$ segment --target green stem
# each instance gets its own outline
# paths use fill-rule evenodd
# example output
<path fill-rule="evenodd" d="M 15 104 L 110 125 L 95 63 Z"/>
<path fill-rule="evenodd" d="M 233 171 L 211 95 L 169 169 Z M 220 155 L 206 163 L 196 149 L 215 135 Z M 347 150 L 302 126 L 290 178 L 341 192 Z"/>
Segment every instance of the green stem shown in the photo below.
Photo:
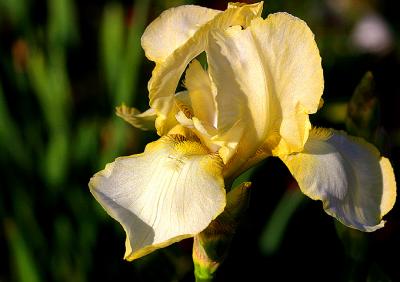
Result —
<path fill-rule="evenodd" d="M 221 262 L 211 258 L 204 247 L 201 240 L 200 235 L 196 235 L 194 238 L 193 248 L 193 252 L 194 272 L 196 282 L 202 282 L 213 281 L 214 275 L 219 266 Z"/>
<path fill-rule="evenodd" d="M 251 182 L 244 182 L 230 191 L 227 195 L 227 204 L 224 212 L 211 222 L 209 226 L 203 231 L 194 237 L 193 248 L 194 276 L 195 275 L 196 282 L 202 282 L 213 281 L 216 271 L 227 255 L 232 238 L 239 222 L 248 205 L 250 188 Z"/>

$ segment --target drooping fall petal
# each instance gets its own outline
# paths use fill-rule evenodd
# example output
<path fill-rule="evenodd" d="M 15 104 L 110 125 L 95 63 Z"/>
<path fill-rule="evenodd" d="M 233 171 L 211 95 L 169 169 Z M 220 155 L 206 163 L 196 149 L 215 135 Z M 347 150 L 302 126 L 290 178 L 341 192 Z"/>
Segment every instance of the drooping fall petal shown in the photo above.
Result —
<path fill-rule="evenodd" d="M 347 226 L 370 232 L 383 227 L 382 217 L 393 207 L 396 197 L 396 185 L 393 170 L 388 159 L 381 157 L 376 148 L 362 139 L 350 136 L 342 132 L 325 129 L 313 129 L 305 146 L 303 152 L 281 157 L 297 181 L 303 193 L 315 200 L 321 200 L 326 212 Z"/>
<path fill-rule="evenodd" d="M 125 259 L 131 260 L 141 257 L 159 248 L 167 246 L 175 242 L 199 233 L 209 225 L 211 221 L 223 211 L 226 203 L 226 197 L 224 187 L 224 181 L 221 174 L 222 168 L 222 161 L 218 156 L 208 154 L 207 150 L 199 143 L 186 140 L 180 135 L 165 136 L 154 142 L 147 145 L 144 153 L 127 157 L 118 158 L 112 163 L 108 164 L 104 170 L 94 175 L 89 184 L 91 192 L 107 212 L 114 218 L 121 223 L 127 235 Z"/>

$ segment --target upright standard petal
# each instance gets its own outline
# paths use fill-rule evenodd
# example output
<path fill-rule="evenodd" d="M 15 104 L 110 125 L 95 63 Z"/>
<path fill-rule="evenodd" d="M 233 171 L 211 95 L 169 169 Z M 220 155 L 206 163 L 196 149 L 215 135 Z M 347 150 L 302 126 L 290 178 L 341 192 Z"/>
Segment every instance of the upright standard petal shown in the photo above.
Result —
<path fill-rule="evenodd" d="M 217 88 L 217 94 L 218 128 L 224 131 L 229 129 L 239 120 L 246 124 L 245 135 L 240 143 L 246 146 L 248 152 L 253 152 L 267 141 L 269 149 L 276 155 L 285 154 L 301 150 L 308 136 L 308 132 L 311 126 L 307 115 L 317 111 L 319 103 L 323 90 L 323 76 L 319 52 L 312 33 L 306 24 L 302 20 L 285 13 L 270 14 L 267 19 L 254 18 L 249 27 L 234 26 L 224 31 L 217 31 L 213 33 L 206 51 L 208 56 L 210 75 Z M 246 125 L 251 124 L 253 128 Z"/>
<path fill-rule="evenodd" d="M 190 38 L 191 38 L 196 31 L 222 11 L 220 11 L 193 5 L 183 5 L 166 10 L 147 27 L 142 36 L 141 43 L 147 58 L 153 61 L 158 62 L 163 61 Z"/>
<path fill-rule="evenodd" d="M 156 127 L 159 135 L 163 135 L 171 129 L 165 125 L 170 116 L 174 116 L 176 114 L 171 114 L 171 110 L 174 104 L 174 95 L 179 81 L 182 74 L 191 60 L 205 50 L 208 34 L 210 30 L 227 28 L 232 25 L 236 25 L 247 26 L 251 19 L 260 15 L 262 8 L 262 2 L 259 3 L 246 5 L 235 5 L 220 13 L 203 25 L 194 33 L 192 37 L 188 38 L 185 43 L 172 52 L 168 51 L 169 55 L 161 61 L 156 61 L 156 66 L 153 71 L 152 76 L 148 84 L 150 102 L 150 106 L 155 109 L 157 114 Z"/>
<path fill-rule="evenodd" d="M 393 170 L 388 159 L 381 157 L 377 149 L 370 144 L 359 138 L 349 136 L 343 132 L 334 131 L 325 129 L 313 129 L 310 133 L 310 137 L 305 146 L 303 152 L 281 157 L 297 181 L 303 193 L 315 200 L 321 200 L 326 212 L 347 226 L 369 232 L 383 227 L 384 223 L 381 218 L 394 206 L 396 195 L 396 185 Z"/>
<path fill-rule="evenodd" d="M 143 154 L 119 158 L 98 173 L 90 180 L 89 185 L 91 191 L 94 196 L 111 216 L 121 223 L 127 235 L 125 259 L 131 260 L 141 257 L 159 248 L 167 246 L 175 242 L 199 233 L 207 227 L 224 209 L 226 202 L 224 183 L 221 173 L 222 167 L 222 160 L 216 155 L 212 155 L 199 143 L 186 140 L 181 134 L 163 137 L 147 146 Z"/>
<path fill-rule="evenodd" d="M 215 92 L 212 88 L 212 84 L 208 72 L 204 70 L 199 61 L 193 60 L 191 64 L 187 68 L 185 76 L 185 87 L 187 88 L 190 99 L 192 110 L 193 108 L 193 115 L 203 122 L 211 126 L 216 126 L 216 115 Z"/>
<path fill-rule="evenodd" d="M 252 31 L 265 54 L 268 71 L 270 75 L 266 77 L 268 90 L 270 90 L 274 100 L 278 101 L 279 109 L 277 118 L 272 118 L 271 128 L 266 142 L 271 141 L 273 155 L 280 155 L 300 151 L 308 138 L 308 133 L 311 128 L 308 115 L 315 113 L 318 109 L 324 86 L 323 73 L 319 51 L 312 32 L 304 21 L 285 13 L 271 14 L 265 21 L 256 20 Z M 279 137 L 278 145 L 274 145 L 274 140 Z M 280 135 L 273 135 L 277 130 Z"/>

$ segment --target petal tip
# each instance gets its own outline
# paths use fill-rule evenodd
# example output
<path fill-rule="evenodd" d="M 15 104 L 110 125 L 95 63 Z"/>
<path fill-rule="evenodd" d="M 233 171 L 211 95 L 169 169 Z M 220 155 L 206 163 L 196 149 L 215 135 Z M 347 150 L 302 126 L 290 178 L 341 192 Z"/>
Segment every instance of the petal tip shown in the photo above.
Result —
<path fill-rule="evenodd" d="M 397 195 L 397 187 L 394 172 L 391 164 L 389 160 L 390 159 L 384 158 L 386 157 L 381 157 L 380 161 L 380 165 L 382 173 L 383 183 L 383 192 L 381 204 L 381 212 L 382 216 L 386 215 L 393 207 L 395 203 Z"/>

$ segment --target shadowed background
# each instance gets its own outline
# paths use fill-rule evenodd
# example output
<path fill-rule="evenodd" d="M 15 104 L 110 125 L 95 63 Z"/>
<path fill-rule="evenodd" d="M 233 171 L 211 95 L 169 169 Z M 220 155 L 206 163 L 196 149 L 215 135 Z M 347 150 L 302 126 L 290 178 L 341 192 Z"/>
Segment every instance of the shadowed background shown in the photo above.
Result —
<path fill-rule="evenodd" d="M 87 186 L 90 177 L 116 157 L 142 152 L 145 144 L 158 138 L 155 133 L 137 130 L 115 116 L 114 107 L 123 103 L 144 110 L 148 108 L 147 85 L 154 64 L 146 59 L 140 45 L 140 38 L 145 26 L 167 8 L 184 4 L 199 4 L 210 8 L 225 9 L 228 1 L 147 0 L 142 1 L 0 0 L 0 160 L 2 181 L 0 193 L 0 281 L 132 281 L 193 281 L 190 239 L 155 252 L 132 263 L 123 261 L 125 235 L 118 223 L 109 217 L 91 195 Z M 399 204 L 386 216 L 386 227 L 369 235 L 343 227 L 323 212 L 321 203 L 304 197 L 285 166 L 277 159 L 270 158 L 243 176 L 243 180 L 251 179 L 253 183 L 249 209 L 234 238 L 228 258 L 218 271 L 217 281 L 254 281 L 283 281 L 292 279 L 311 281 L 400 281 L 400 223 Z M 394 1 L 360 0 L 314 0 L 294 1 L 270 0 L 264 2 L 264 16 L 275 11 L 286 11 L 306 21 L 315 35 L 322 59 L 325 79 L 324 106 L 312 119 L 314 125 L 345 129 L 374 143 L 391 161 L 398 179 L 400 163 L 400 131 L 398 114 L 400 103 L 400 23 Z"/>

